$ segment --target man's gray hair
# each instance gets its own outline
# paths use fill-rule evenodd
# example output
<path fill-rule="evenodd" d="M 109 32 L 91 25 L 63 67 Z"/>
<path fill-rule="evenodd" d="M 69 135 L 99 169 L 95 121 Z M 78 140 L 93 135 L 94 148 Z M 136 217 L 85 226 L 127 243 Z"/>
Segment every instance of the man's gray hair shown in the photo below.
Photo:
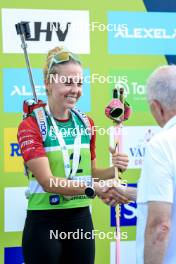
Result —
<path fill-rule="evenodd" d="M 149 101 L 155 100 L 155 99 L 159 101 L 163 107 L 167 108 L 169 110 L 176 110 L 176 65 L 163 65 L 165 66 L 158 67 L 150 76 L 147 82 L 147 96 Z"/>

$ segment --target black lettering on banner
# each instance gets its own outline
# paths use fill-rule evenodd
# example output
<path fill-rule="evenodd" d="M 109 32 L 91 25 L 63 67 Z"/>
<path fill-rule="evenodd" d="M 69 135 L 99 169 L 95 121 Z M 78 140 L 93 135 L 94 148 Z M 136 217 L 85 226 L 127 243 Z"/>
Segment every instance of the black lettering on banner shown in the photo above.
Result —
<path fill-rule="evenodd" d="M 61 26 L 59 22 L 47 22 L 47 27 L 45 29 L 41 28 L 41 22 L 34 22 L 34 36 L 35 37 L 26 39 L 26 41 L 40 41 L 40 37 L 41 33 L 45 33 L 46 35 L 45 41 L 51 41 L 52 39 L 52 35 L 54 31 L 55 31 L 59 41 L 65 41 L 66 37 L 68 33 L 69 27 L 71 24 L 71 22 L 67 22 L 66 27 L 66 28 L 63 32 L 60 27 Z M 52 23 L 54 28 L 56 28 L 56 30 L 51 30 L 51 23 Z"/>
<path fill-rule="evenodd" d="M 76 174 L 77 173 L 83 173 L 83 169 L 82 169 L 78 167 Z M 73 153 L 71 153 L 70 158 L 70 160 L 74 161 L 73 160 Z M 79 161 L 79 166 L 81 161 L 81 156 L 80 154 Z M 70 173 L 71 175 L 72 172 L 72 168 Z"/>

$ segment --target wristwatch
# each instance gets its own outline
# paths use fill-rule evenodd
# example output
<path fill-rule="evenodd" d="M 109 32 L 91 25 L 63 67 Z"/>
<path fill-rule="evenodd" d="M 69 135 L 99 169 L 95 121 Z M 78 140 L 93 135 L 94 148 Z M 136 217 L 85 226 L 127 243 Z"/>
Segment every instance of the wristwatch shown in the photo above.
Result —
<path fill-rule="evenodd" d="M 86 186 L 85 192 L 86 196 L 93 199 L 93 197 L 94 199 L 96 195 L 94 187 L 92 186 L 92 182 L 88 183 L 87 184 L 87 188 Z"/>

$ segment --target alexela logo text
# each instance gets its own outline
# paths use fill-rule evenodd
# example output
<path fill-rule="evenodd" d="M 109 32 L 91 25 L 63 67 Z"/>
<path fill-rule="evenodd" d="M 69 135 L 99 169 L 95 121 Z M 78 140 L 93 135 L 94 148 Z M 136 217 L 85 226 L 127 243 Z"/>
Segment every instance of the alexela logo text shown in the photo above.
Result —
<path fill-rule="evenodd" d="M 176 13 L 169 12 L 124 12 L 110 11 L 108 14 L 108 24 L 115 24 L 114 31 L 108 31 L 108 45 L 110 54 L 151 54 L 174 55 L 176 52 L 176 27 L 173 21 L 176 21 Z"/>
<path fill-rule="evenodd" d="M 13 87 L 13 89 L 10 94 L 10 96 L 17 96 L 15 95 L 22 96 L 31 96 L 33 95 L 31 90 L 28 89 L 26 85 L 18 86 L 20 85 L 15 84 Z M 37 95 L 40 96 L 46 96 L 46 92 L 45 87 L 44 85 L 35 85 L 35 90 Z"/>
<path fill-rule="evenodd" d="M 116 32 L 114 36 L 116 38 L 123 38 L 128 39 L 126 38 L 143 39 L 175 39 L 176 37 L 176 28 L 172 29 L 172 31 L 168 32 L 169 31 L 165 28 L 157 28 L 141 27 L 137 27 L 130 29 L 128 25 L 129 24 L 118 24 L 116 28 Z"/>

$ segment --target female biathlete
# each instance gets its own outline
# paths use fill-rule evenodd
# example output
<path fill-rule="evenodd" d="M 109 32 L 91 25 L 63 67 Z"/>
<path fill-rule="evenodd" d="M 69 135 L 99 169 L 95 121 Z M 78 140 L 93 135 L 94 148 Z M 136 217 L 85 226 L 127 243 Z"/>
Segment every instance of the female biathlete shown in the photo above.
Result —
<path fill-rule="evenodd" d="M 28 176 L 29 180 L 29 186 L 27 194 L 28 198 L 28 206 L 22 241 L 24 260 L 25 264 L 41 264 L 45 263 L 52 264 L 68 264 L 72 263 L 81 264 L 93 264 L 95 256 L 95 244 L 92 230 L 93 226 L 89 206 L 92 198 L 96 195 L 110 201 L 111 206 L 117 202 L 118 195 L 114 194 L 114 196 L 106 194 L 107 188 L 98 182 L 92 181 L 92 177 L 97 179 L 107 180 L 114 177 L 114 165 L 123 170 L 127 169 L 128 162 L 128 158 L 125 154 L 113 155 L 113 167 L 105 169 L 100 169 L 96 168 L 95 154 L 95 134 L 91 132 L 92 128 L 94 124 L 92 120 L 74 107 L 81 96 L 82 92 L 83 69 L 79 58 L 74 54 L 62 48 L 57 47 L 48 52 L 46 64 L 44 68 L 44 75 L 46 91 L 48 98 L 48 104 L 42 108 L 37 108 L 26 118 L 20 123 L 18 131 L 18 139 Z M 77 239 L 73 234 L 77 234 Z"/>

